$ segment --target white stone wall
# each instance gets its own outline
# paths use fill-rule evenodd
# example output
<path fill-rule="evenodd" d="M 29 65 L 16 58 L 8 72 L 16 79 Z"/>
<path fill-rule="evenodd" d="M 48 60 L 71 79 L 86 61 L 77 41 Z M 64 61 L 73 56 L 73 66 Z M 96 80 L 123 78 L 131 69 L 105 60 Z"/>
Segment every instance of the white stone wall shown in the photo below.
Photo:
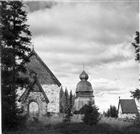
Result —
<path fill-rule="evenodd" d="M 17 104 L 20 106 L 22 106 L 20 105 L 24 106 L 24 109 L 25 113 L 28 113 L 29 103 L 32 102 L 32 101 L 37 103 L 39 107 L 39 115 L 40 117 L 46 115 L 47 112 L 51 112 L 58 113 L 59 111 L 59 97 L 60 87 L 57 86 L 59 85 L 41 85 L 49 100 L 49 101 L 48 105 L 45 100 L 44 95 L 43 96 L 42 92 L 30 92 L 30 93 L 25 102 L 22 102 L 22 105 L 21 102 Z M 24 88 L 24 90 L 20 91 L 22 90 L 18 90 L 18 98 L 22 95 L 25 90 Z"/>
<path fill-rule="evenodd" d="M 126 119 L 124 118 L 130 119 L 134 119 L 136 116 L 136 114 L 119 114 L 119 116 L 118 118 Z"/>
<path fill-rule="evenodd" d="M 42 85 L 42 87 L 44 90 L 49 100 L 48 107 L 48 112 L 53 112 L 58 113 L 59 111 L 59 100 L 60 102 L 59 98 L 60 100 L 59 96 L 60 88 L 58 85 Z"/>
<path fill-rule="evenodd" d="M 118 118 L 121 118 L 122 113 L 122 109 L 120 104 L 119 103 L 118 114 Z"/>
<path fill-rule="evenodd" d="M 29 106 L 31 102 L 36 102 L 38 105 L 39 111 L 38 115 L 40 116 L 38 117 L 41 117 L 45 115 L 46 115 L 47 111 L 47 105 L 49 104 L 47 104 L 43 95 L 42 92 L 30 92 L 28 97 L 27 98 L 25 102 L 22 102 L 22 106 L 24 106 L 24 109 L 25 113 L 29 114 L 30 110 L 33 110 L 34 107 L 30 107 L 31 109 L 30 108 L 29 110 Z"/>

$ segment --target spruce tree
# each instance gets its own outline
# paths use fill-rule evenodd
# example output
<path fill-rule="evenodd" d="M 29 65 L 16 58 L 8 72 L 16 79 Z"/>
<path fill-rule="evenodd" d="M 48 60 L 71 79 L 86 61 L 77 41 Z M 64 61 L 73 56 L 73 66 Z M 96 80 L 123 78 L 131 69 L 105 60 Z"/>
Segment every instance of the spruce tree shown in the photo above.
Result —
<path fill-rule="evenodd" d="M 96 125 L 98 123 L 99 119 L 99 115 L 100 115 L 98 111 L 99 109 L 98 110 L 97 106 L 93 105 L 91 101 L 89 101 L 89 103 L 86 108 L 83 119 L 82 119 L 85 124 L 92 126 L 92 125 Z"/>
<path fill-rule="evenodd" d="M 63 113 L 63 96 L 64 92 L 62 87 L 60 88 L 59 97 L 60 98 L 59 105 L 59 109 L 60 113 Z"/>
<path fill-rule="evenodd" d="M 110 106 L 110 107 L 105 114 L 105 116 L 110 117 L 116 117 L 114 118 L 118 117 L 118 112 L 116 107 L 111 105 Z"/>
<path fill-rule="evenodd" d="M 67 88 L 65 90 L 65 94 L 64 92 L 65 96 L 65 105 L 64 110 L 65 112 L 63 113 L 68 113 L 69 105 L 69 101 L 68 100 L 69 96 Z"/>
<path fill-rule="evenodd" d="M 1 15 L 0 17 L 1 23 L 0 21 L 1 35 L 1 63 L 2 79 L 1 84 L 2 82 L 2 129 L 3 131 L 7 129 L 13 129 L 18 128 L 22 120 L 22 109 L 17 106 L 17 91 L 18 87 L 26 87 L 28 84 L 28 78 L 22 78 L 20 74 L 22 73 L 26 73 L 26 69 L 22 63 L 28 61 L 28 54 L 29 54 L 31 50 L 30 41 L 31 32 L 29 30 L 29 25 L 25 24 L 27 20 L 27 14 L 23 9 L 24 4 L 20 1 L 1 1 L 0 4 Z"/>
<path fill-rule="evenodd" d="M 72 90 L 70 91 L 69 104 L 69 110 L 71 116 L 71 113 L 73 105 L 73 97 Z"/>

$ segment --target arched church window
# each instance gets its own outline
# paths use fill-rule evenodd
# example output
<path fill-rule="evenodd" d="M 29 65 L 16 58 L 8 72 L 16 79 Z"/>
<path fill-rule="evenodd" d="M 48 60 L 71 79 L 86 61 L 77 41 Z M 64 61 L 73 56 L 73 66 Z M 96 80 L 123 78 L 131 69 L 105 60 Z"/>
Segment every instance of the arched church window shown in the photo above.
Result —
<path fill-rule="evenodd" d="M 33 71 L 30 72 L 30 77 L 33 78 L 37 77 L 37 73 Z"/>

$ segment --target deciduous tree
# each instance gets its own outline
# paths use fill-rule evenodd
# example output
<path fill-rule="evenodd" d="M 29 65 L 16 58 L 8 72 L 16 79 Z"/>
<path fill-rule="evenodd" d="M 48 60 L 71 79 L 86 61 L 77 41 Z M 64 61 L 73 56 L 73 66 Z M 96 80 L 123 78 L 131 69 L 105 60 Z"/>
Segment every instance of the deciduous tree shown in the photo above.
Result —
<path fill-rule="evenodd" d="M 136 56 L 135 60 L 139 62 L 140 62 L 140 51 L 139 38 L 139 33 L 140 32 L 136 31 L 136 37 L 134 38 L 134 42 L 131 44 L 134 46 L 135 50 Z"/>
<path fill-rule="evenodd" d="M 139 44 L 139 32 L 138 31 L 136 31 L 136 37 L 134 38 L 134 42 L 132 44 L 134 46 L 135 49 L 136 57 L 135 60 L 138 61 L 139 64 L 140 64 L 140 44 Z M 140 89 L 137 88 L 135 91 L 131 91 L 131 93 L 133 98 L 136 98 L 139 101 L 140 100 Z M 140 79 L 139 79 L 139 82 L 140 82 Z M 140 74 L 139 74 L 140 75 Z M 140 78 L 140 77 L 139 77 Z M 140 85 L 139 85 L 140 86 Z"/>

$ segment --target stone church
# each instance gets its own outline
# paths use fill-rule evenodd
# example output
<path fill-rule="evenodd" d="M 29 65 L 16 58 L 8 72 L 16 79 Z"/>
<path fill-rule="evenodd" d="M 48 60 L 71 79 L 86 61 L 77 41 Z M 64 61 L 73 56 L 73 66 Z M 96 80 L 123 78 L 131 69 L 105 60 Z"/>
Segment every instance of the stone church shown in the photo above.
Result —
<path fill-rule="evenodd" d="M 54 74 L 52 72 L 42 60 L 34 50 L 30 55 L 29 58 L 30 62 L 23 64 L 26 66 L 27 70 L 27 75 L 25 75 L 29 78 L 30 82 L 30 86 L 26 89 L 24 89 L 24 91 L 21 95 L 19 99 L 19 103 L 23 106 L 25 113 L 26 113 L 30 116 L 41 117 L 47 114 L 47 112 L 51 112 L 58 113 L 59 111 L 59 95 L 61 84 Z"/>
<path fill-rule="evenodd" d="M 73 111 L 77 113 L 78 112 L 79 114 L 79 112 L 82 108 L 86 106 L 86 103 L 87 105 L 89 101 L 93 101 L 92 102 L 94 105 L 94 100 L 93 89 L 91 84 L 88 80 L 89 76 L 88 75 L 84 70 L 79 76 L 79 77 L 81 81 L 77 84 L 76 91 L 76 95 L 74 105 L 74 109 Z"/>

